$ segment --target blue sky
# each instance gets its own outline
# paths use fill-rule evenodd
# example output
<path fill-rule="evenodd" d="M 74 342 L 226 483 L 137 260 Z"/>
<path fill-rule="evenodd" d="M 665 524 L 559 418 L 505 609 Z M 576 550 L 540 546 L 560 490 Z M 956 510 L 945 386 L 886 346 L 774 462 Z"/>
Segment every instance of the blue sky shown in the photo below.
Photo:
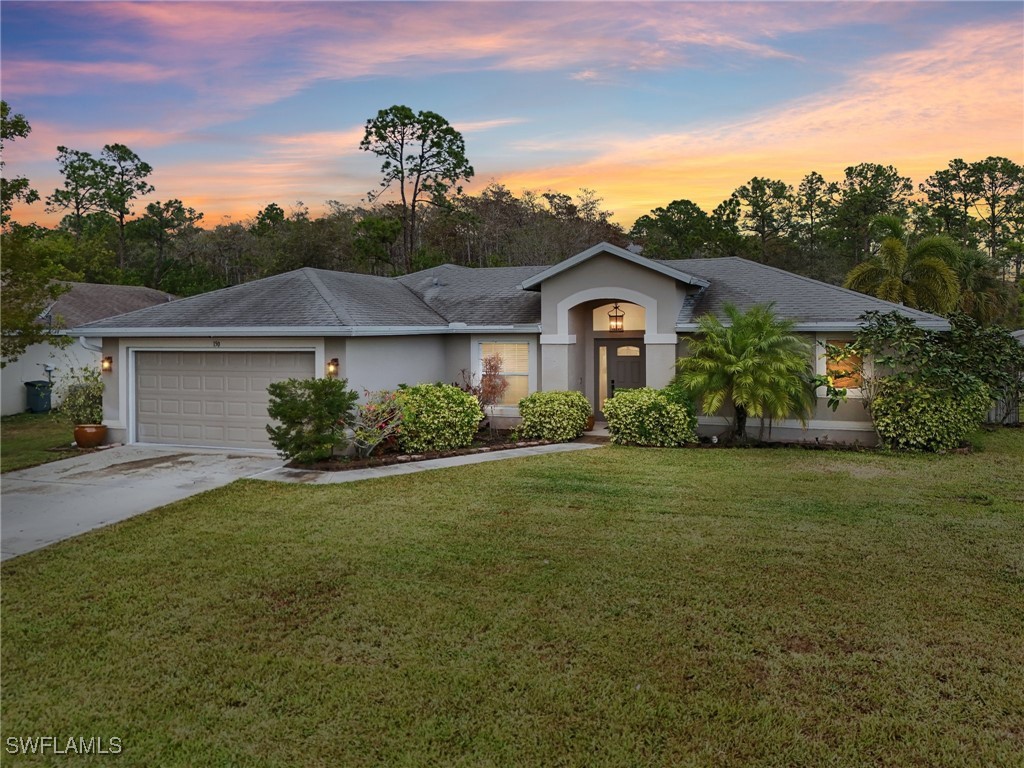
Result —
<path fill-rule="evenodd" d="M 205 212 L 207 224 L 250 216 L 271 201 L 287 208 L 300 199 L 316 213 L 328 198 L 354 204 L 376 185 L 378 162 L 357 148 L 363 125 L 377 110 L 398 103 L 439 112 L 463 132 L 476 175 L 470 192 L 496 180 L 514 191 L 595 189 L 622 224 L 674 199 L 689 198 L 709 209 L 756 174 L 796 183 L 811 169 L 839 179 L 845 166 L 867 161 L 893 164 L 919 182 L 957 156 L 971 161 L 994 153 L 1024 160 L 1024 5 L 1015 2 L 939 3 L 481 3 L 27 3 L 0 3 L 2 97 L 34 126 L 30 138 L 6 146 L 7 172 L 27 175 L 44 196 L 60 183 L 54 159 L 58 144 L 97 153 L 105 143 L 124 142 L 155 167 L 153 200 L 177 197 Z M 15 212 L 16 220 L 54 221 L 39 203 Z"/>

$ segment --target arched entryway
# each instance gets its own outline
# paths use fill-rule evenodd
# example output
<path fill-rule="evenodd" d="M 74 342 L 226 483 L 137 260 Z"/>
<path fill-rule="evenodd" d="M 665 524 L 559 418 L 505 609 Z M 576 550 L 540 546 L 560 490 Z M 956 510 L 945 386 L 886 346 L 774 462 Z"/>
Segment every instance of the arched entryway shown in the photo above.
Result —
<path fill-rule="evenodd" d="M 644 307 L 630 302 L 619 300 L 605 303 L 599 303 L 590 309 L 593 358 L 592 400 L 597 418 L 603 419 L 603 403 L 620 389 L 633 389 L 646 386 L 646 345 L 644 339 L 646 328 L 646 311 Z"/>

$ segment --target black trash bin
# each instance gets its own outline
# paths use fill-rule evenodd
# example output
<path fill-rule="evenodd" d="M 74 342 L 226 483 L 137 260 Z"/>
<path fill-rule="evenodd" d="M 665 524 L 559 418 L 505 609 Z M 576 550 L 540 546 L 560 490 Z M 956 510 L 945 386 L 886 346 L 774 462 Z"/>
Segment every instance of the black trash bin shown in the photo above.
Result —
<path fill-rule="evenodd" d="M 51 409 L 51 396 L 52 384 L 46 380 L 24 382 L 27 389 L 27 411 L 34 413 L 48 413 Z"/>

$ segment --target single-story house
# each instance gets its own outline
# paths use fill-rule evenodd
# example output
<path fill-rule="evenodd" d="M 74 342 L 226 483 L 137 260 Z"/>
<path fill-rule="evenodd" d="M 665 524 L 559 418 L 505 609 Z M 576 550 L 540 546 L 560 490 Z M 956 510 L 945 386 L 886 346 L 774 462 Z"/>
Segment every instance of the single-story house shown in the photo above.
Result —
<path fill-rule="evenodd" d="M 102 338 L 103 355 L 111 358 L 103 407 L 111 441 L 267 449 L 267 385 L 276 380 L 336 374 L 357 390 L 391 389 L 402 383 L 457 382 L 462 371 L 479 373 L 483 357 L 499 353 L 510 385 L 495 416 L 514 421 L 519 398 L 538 390 L 579 390 L 589 398 L 599 416 L 602 403 L 618 388 L 667 385 L 702 313 L 722 314 L 726 302 L 742 308 L 772 300 L 779 315 L 795 320 L 797 331 L 818 342 L 850 340 L 866 310 L 900 311 L 925 328 L 948 330 L 945 319 L 739 258 L 657 261 L 604 242 L 556 265 L 474 269 L 449 264 L 394 278 L 306 268 L 81 326 L 75 333 Z M 774 438 L 873 442 L 874 433 L 854 387 L 848 400 L 833 414 L 823 397 L 804 432 L 797 421 L 775 422 Z M 727 423 L 725 416 L 702 418 L 702 431 L 721 431 Z M 827 362 L 816 354 L 815 366 L 823 373 Z"/>
<path fill-rule="evenodd" d="M 44 326 L 56 328 L 55 335 L 65 335 L 67 329 L 158 304 L 164 304 L 176 297 L 148 287 L 65 282 L 69 289 L 48 306 L 39 316 L 39 323 Z M 94 338 L 80 338 L 64 348 L 45 343 L 30 345 L 18 359 L 7 364 L 0 377 L 2 394 L 0 405 L 3 415 L 25 412 L 26 408 L 26 382 L 51 380 L 55 385 L 70 368 L 98 367 L 100 362 L 99 340 Z M 59 390 L 53 393 L 52 403 L 55 407 L 59 402 Z"/>

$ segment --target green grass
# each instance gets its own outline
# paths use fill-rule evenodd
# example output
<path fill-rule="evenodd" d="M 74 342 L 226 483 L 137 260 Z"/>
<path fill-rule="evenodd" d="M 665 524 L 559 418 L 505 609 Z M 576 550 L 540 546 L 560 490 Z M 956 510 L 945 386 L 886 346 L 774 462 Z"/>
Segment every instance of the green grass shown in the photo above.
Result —
<path fill-rule="evenodd" d="M 0 421 L 0 473 L 37 465 L 57 460 L 77 452 L 69 447 L 74 442 L 72 426 L 57 421 L 49 414 L 25 413 L 2 417 Z M 67 452 L 55 452 L 47 450 L 59 446 L 70 448 Z"/>
<path fill-rule="evenodd" d="M 36 734 L 119 736 L 124 752 L 97 762 L 130 766 L 534 766 L 1020 766 L 1024 751 L 1024 431 L 985 434 L 974 455 L 912 456 L 784 450 L 651 450 L 616 448 L 471 466 L 347 485 L 314 487 L 243 481 L 3 565 L 3 738 Z M 42 764 L 41 759 L 5 757 L 4 765 Z"/>

